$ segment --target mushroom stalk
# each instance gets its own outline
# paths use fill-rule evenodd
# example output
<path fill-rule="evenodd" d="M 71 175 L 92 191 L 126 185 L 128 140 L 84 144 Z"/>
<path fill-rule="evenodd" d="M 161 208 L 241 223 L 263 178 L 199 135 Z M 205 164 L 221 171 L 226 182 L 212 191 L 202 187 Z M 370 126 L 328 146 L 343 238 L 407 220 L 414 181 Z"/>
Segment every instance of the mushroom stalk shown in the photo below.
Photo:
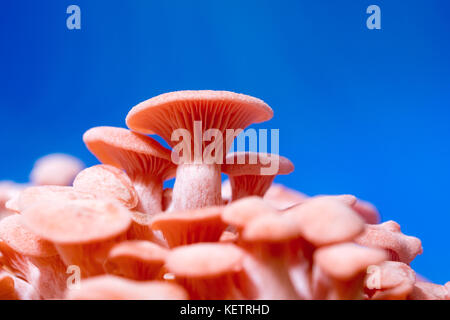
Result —
<path fill-rule="evenodd" d="M 222 201 L 221 196 L 221 169 L 220 164 L 182 164 L 177 167 L 176 179 L 173 190 L 173 196 L 170 211 L 192 209 L 200 208 L 208 206 L 213 206 L 220 205 Z"/>
<path fill-rule="evenodd" d="M 156 179 L 153 177 L 148 178 L 140 179 L 134 179 L 133 184 L 136 191 L 139 199 L 139 203 L 136 209 L 138 211 L 153 215 L 162 212 L 162 203 L 163 183 L 160 179 Z"/>

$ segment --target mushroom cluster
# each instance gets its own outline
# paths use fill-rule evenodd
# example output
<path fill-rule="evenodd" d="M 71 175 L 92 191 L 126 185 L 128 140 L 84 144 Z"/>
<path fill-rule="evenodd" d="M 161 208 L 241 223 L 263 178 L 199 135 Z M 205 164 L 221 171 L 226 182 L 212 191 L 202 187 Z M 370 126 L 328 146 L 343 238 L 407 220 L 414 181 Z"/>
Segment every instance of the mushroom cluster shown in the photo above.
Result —
<path fill-rule="evenodd" d="M 0 184 L 0 299 L 304 299 L 450 299 L 450 282 L 444 285 L 433 284 L 415 273 L 409 264 L 422 250 L 421 240 L 403 233 L 395 221 L 380 222 L 380 216 L 374 206 L 351 195 L 320 195 L 311 197 L 272 182 L 278 174 L 290 174 L 295 168 L 287 158 L 275 154 L 248 152 L 229 153 L 235 136 L 252 124 L 270 120 L 273 110 L 263 101 L 246 95 L 220 91 L 180 91 L 160 95 L 139 104 L 130 110 L 126 119 L 127 128 L 95 127 L 84 133 L 83 142 L 101 163 L 83 170 L 80 162 L 60 155 L 48 157 L 36 164 L 30 185 L 22 186 L 6 182 Z M 168 149 L 147 135 L 157 134 L 169 145 Z M 175 178 L 173 188 L 165 188 L 165 181 Z M 230 179 L 222 184 L 222 174 Z"/>

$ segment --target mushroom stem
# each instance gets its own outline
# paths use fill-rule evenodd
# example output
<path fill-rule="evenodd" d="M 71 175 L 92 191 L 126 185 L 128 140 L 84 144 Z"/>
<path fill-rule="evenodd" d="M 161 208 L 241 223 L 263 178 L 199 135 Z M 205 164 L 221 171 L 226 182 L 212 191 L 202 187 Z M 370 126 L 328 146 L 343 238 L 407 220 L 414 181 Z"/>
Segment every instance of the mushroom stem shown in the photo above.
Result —
<path fill-rule="evenodd" d="M 220 164 L 180 164 L 177 168 L 176 179 L 173 190 L 173 196 L 171 205 L 169 211 L 192 209 L 200 208 L 208 206 L 213 206 L 220 205 L 222 201 L 221 196 L 221 169 Z"/>
<path fill-rule="evenodd" d="M 162 212 L 162 204 L 163 182 L 159 179 L 155 179 L 155 177 L 150 177 L 147 179 L 134 179 L 133 184 L 136 191 L 139 199 L 139 203 L 136 210 L 142 212 L 152 215 Z"/>

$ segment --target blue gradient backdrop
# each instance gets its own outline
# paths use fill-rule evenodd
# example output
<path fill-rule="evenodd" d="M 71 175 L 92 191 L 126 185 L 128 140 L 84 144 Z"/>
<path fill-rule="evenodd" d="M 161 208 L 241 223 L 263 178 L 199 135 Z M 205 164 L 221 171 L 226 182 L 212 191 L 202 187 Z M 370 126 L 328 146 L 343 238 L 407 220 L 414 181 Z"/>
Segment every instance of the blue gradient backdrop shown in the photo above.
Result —
<path fill-rule="evenodd" d="M 75 0 L 67 1 L 3 0 L 0 4 L 0 148 L 0 178 L 26 182 L 34 159 L 51 152 L 67 152 L 79 157 L 89 166 L 97 162 L 84 146 L 80 137 L 87 128 L 100 125 L 124 126 L 124 119 L 129 109 L 138 102 L 164 92 L 183 89 L 221 89 L 246 93 L 263 99 L 274 108 L 274 119 L 257 128 L 280 128 L 280 152 L 295 163 L 296 171 L 277 180 L 310 195 L 322 193 L 351 193 L 373 202 L 380 210 L 384 220 L 393 219 L 400 223 L 404 232 L 422 238 L 424 253 L 413 262 L 416 270 L 435 282 L 442 283 L 450 279 L 449 227 L 450 135 L 450 3 L 446 1 L 355 0 L 327 1 L 123 1 L 117 0 L 99 1 Z M 70 32 L 66 27 L 66 7 L 71 4 L 80 5 L 82 14 L 82 30 Z M 370 4 L 380 5 L 382 12 L 382 30 L 367 30 L 365 23 L 368 16 L 365 11 Z"/>

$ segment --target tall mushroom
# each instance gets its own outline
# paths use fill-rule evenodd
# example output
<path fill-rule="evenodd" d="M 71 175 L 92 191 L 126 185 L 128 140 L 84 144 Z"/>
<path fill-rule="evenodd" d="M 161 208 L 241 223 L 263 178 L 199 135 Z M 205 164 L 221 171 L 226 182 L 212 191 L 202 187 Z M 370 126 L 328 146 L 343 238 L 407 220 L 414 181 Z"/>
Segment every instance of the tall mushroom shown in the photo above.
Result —
<path fill-rule="evenodd" d="M 221 196 L 221 164 L 236 134 L 236 130 L 243 129 L 252 124 L 269 120 L 273 115 L 272 109 L 261 100 L 246 95 L 223 91 L 181 91 L 163 94 L 140 103 L 129 112 L 126 122 L 130 129 L 146 134 L 157 134 L 175 149 L 173 156 L 178 163 L 175 185 L 174 184 L 171 210 L 193 209 L 206 206 L 220 205 L 222 201 Z"/>
<path fill-rule="evenodd" d="M 263 197 L 277 175 L 283 175 L 291 173 L 294 169 L 292 162 L 286 158 L 273 154 L 246 152 L 235 152 L 226 156 L 225 164 L 222 167 L 222 171 L 229 176 L 232 192 L 232 202 L 241 198 L 253 195 Z"/>
<path fill-rule="evenodd" d="M 139 203 L 136 210 L 150 214 L 156 214 L 162 211 L 162 203 L 163 181 L 175 175 L 175 166 L 171 160 L 170 151 L 159 144 L 156 140 L 140 134 L 132 132 L 126 129 L 113 127 L 96 127 L 89 130 L 84 134 L 83 139 L 88 149 L 102 162 L 125 170 L 132 181 L 139 198 Z"/>

